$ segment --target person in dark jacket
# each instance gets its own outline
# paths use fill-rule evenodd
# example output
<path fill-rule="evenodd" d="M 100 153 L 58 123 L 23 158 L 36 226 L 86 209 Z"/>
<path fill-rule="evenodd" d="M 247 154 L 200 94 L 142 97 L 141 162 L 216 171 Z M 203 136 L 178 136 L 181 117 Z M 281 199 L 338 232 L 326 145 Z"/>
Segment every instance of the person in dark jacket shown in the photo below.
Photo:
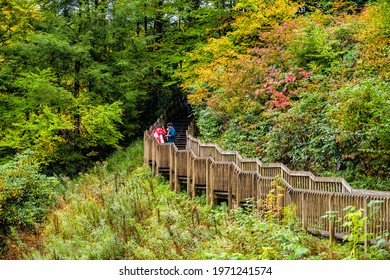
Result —
<path fill-rule="evenodd" d="M 175 142 L 176 136 L 176 132 L 172 122 L 168 122 L 167 125 L 167 131 L 166 138 L 168 143 L 172 142 L 171 143 Z"/>

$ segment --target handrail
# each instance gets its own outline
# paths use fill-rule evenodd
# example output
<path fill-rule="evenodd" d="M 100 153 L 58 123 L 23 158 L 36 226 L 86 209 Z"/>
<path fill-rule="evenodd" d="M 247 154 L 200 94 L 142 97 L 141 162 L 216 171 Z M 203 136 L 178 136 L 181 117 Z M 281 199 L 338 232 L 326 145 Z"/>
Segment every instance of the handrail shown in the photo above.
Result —
<path fill-rule="evenodd" d="M 241 167 L 241 163 L 250 162 L 257 164 L 257 171 L 268 168 L 273 168 L 280 169 L 279 173 L 285 175 L 282 177 L 291 184 L 291 182 L 285 176 L 294 176 L 307 177 L 312 183 L 300 186 L 305 189 L 312 189 L 314 183 L 338 183 L 342 186 L 339 187 L 337 192 L 347 192 L 351 193 L 353 189 L 343 178 L 321 177 L 314 176 L 311 172 L 305 171 L 291 171 L 288 167 L 281 163 L 262 163 L 259 159 L 249 158 L 243 158 L 238 152 L 234 151 L 223 151 L 218 145 L 211 143 L 203 143 L 199 140 L 191 135 L 188 135 L 188 141 L 192 142 L 196 142 L 199 147 L 204 148 L 213 148 L 221 155 L 232 155 L 236 156 L 236 164 Z M 200 156 L 203 152 L 199 151 L 198 156 Z M 191 142 L 188 146 L 191 147 Z M 259 172 L 262 176 L 261 172 Z"/>
<path fill-rule="evenodd" d="M 205 156 L 204 150 L 207 148 L 212 148 L 218 153 L 217 157 L 222 158 L 225 156 L 229 156 L 235 158 L 235 160 L 225 160 L 230 162 L 234 162 L 242 171 L 246 171 L 248 169 L 242 167 L 246 164 L 252 163 L 252 168 L 255 167 L 260 176 L 266 176 L 270 174 L 262 174 L 262 171 L 269 169 L 276 169 L 278 174 L 282 175 L 283 180 L 289 185 L 297 189 L 320 190 L 326 191 L 327 188 L 331 188 L 330 184 L 334 183 L 333 192 L 352 193 L 363 195 L 370 195 L 390 197 L 390 192 L 357 189 L 353 189 L 344 178 L 334 177 L 326 177 L 316 176 L 312 173 L 308 171 L 302 171 L 290 170 L 287 166 L 282 163 L 263 163 L 257 158 L 244 158 L 236 151 L 228 151 L 224 150 L 214 143 L 204 143 L 193 136 L 194 124 L 190 123 L 186 132 L 187 136 L 187 149 L 197 157 L 203 158 L 206 157 L 210 157 L 214 159 L 211 154 Z M 150 133 L 157 124 L 161 124 L 167 122 L 168 118 L 173 119 L 178 110 L 178 105 L 172 102 L 158 119 L 149 129 L 145 131 L 145 136 L 151 138 Z M 295 183 L 293 178 L 299 177 L 301 180 L 300 184 Z M 197 146 L 195 150 L 193 146 L 195 142 Z M 303 182 L 306 178 L 307 182 Z M 174 147 L 178 150 L 175 144 Z"/>
<path fill-rule="evenodd" d="M 229 207 L 235 207 L 247 199 L 253 198 L 255 202 L 265 199 L 269 192 L 273 187 L 271 183 L 275 180 L 275 176 L 279 175 L 284 183 L 282 206 L 293 204 L 297 205 L 297 215 L 305 229 L 312 231 L 321 231 L 333 238 L 335 234 L 342 235 L 349 234 L 348 229 L 341 226 L 344 221 L 342 216 L 338 224 L 321 218 L 328 211 L 334 211 L 343 214 L 347 206 L 353 205 L 364 210 L 366 216 L 373 214 L 369 208 L 369 201 L 378 200 L 384 202 L 379 208 L 379 213 L 374 214 L 378 220 L 376 225 L 367 225 L 367 231 L 378 235 L 390 230 L 390 192 L 353 189 L 343 178 L 318 177 L 307 171 L 293 171 L 281 163 L 263 163 L 257 158 L 244 158 L 236 151 L 224 151 L 217 145 L 213 143 L 203 143 L 193 136 L 195 127 L 192 122 L 188 127 L 186 133 L 186 150 L 179 150 L 174 143 L 158 144 L 147 129 L 144 134 L 144 155 L 145 163 L 151 164 L 154 172 L 169 172 L 171 189 L 176 191 L 180 190 L 180 180 L 187 185 L 187 193 L 193 198 L 199 190 L 206 191 L 207 202 L 213 204 L 216 198 L 226 194 Z M 173 119 L 172 112 L 176 113 L 175 108 L 168 108 L 169 112 L 165 111 L 155 124 L 166 122 L 168 118 Z"/>

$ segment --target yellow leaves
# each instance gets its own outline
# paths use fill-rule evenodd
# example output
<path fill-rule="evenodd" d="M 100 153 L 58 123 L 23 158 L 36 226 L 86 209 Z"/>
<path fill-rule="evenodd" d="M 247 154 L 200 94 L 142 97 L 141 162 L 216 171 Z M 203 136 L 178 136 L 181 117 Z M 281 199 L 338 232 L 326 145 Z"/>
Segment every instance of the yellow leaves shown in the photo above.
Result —
<path fill-rule="evenodd" d="M 217 38 L 211 38 L 208 42 L 208 44 L 204 47 L 203 47 L 201 51 L 203 55 L 208 54 L 208 56 L 214 60 L 217 59 L 229 57 L 229 58 L 233 58 L 237 56 L 237 52 L 235 49 L 234 43 L 227 37 L 226 36 L 221 38 L 215 39 Z"/>
<path fill-rule="evenodd" d="M 205 104 L 218 110 L 229 116 L 241 112 L 254 105 L 251 99 L 253 96 L 254 80 L 253 76 L 258 74 L 257 70 L 259 65 L 257 60 L 253 61 L 249 55 L 245 55 L 235 54 L 235 58 L 231 59 L 224 57 L 217 59 L 211 63 L 200 66 L 196 69 L 197 77 L 196 82 L 192 84 L 191 93 L 188 97 L 190 102 L 195 105 L 198 104 Z"/>
<path fill-rule="evenodd" d="M 367 7 L 366 11 L 361 14 L 362 27 L 363 27 L 359 33 L 359 38 L 363 44 L 359 45 L 362 52 L 362 61 L 377 70 L 379 75 L 383 76 L 385 79 L 389 79 L 390 66 L 390 20 L 389 16 L 390 10 L 390 4 L 384 1 L 376 5 Z"/>
<path fill-rule="evenodd" d="M 4 184 L 3 180 L 0 180 L 0 208 L 7 203 L 6 201 L 10 199 L 12 200 L 16 200 L 20 199 L 20 198 L 23 193 L 23 191 L 16 186 L 6 187 L 5 182 Z"/>
<path fill-rule="evenodd" d="M 56 152 L 66 141 L 66 135 L 65 131 L 72 131 L 74 128 L 70 115 L 65 112 L 61 113 L 46 106 L 42 106 L 39 111 L 30 112 L 29 117 L 23 116 L 15 122 L 14 127 L 10 128 L 5 135 L 0 141 L 0 146 L 16 148 L 23 150 L 30 148 L 35 151 L 35 160 L 46 164 L 54 159 L 53 156 Z"/>
<path fill-rule="evenodd" d="M 32 2 L 28 0 L 8 0 L 6 5 L 3 5 L 0 9 L 0 34 L 2 34 L 2 38 L 0 38 L 1 42 L 9 43 L 13 40 L 18 39 L 22 39 L 26 34 L 32 30 L 31 25 L 31 21 L 35 20 L 39 20 L 41 17 L 39 13 L 40 11 L 38 7 Z"/>
<path fill-rule="evenodd" d="M 380 41 L 385 40 L 383 41 L 389 40 L 388 27 L 389 29 L 389 20 L 387 19 L 388 15 L 383 14 L 379 7 L 374 6 L 367 8 L 366 12 L 362 13 L 361 17 L 365 27 L 360 33 L 361 39 L 369 41 L 374 40 L 379 43 L 383 43 Z"/>
<path fill-rule="evenodd" d="M 243 12 L 232 25 L 236 29 L 232 34 L 236 39 L 245 42 L 248 38 L 251 42 L 252 37 L 257 35 L 260 31 L 281 23 L 291 18 L 298 9 L 299 5 L 288 0 L 282 0 L 268 1 L 263 0 L 259 1 L 251 1 L 239 4 L 237 10 L 249 9 L 249 12 Z"/>
<path fill-rule="evenodd" d="M 350 10 L 348 11 L 354 12 L 355 8 L 353 5 L 352 7 L 350 1 L 341 0 L 337 0 L 332 3 L 332 10 L 337 11 L 345 11 Z"/>
<path fill-rule="evenodd" d="M 261 257 L 260 259 L 270 260 L 277 259 L 277 254 L 276 250 L 272 247 L 261 247 L 262 249 Z"/>
<path fill-rule="evenodd" d="M 265 13 L 266 18 L 270 20 L 272 24 L 279 24 L 285 21 L 295 14 L 299 6 L 299 4 L 286 0 L 277 0 L 273 3 L 269 3 L 267 0 L 267 4 L 266 7 L 262 10 L 266 12 Z"/>
<path fill-rule="evenodd" d="M 265 1 L 252 0 L 248 1 L 238 1 L 235 10 L 239 13 L 232 25 L 234 30 L 225 36 L 218 38 L 210 38 L 206 45 L 200 47 L 192 53 L 190 60 L 186 62 L 186 73 L 178 73 L 185 80 L 182 86 L 190 92 L 190 101 L 194 104 L 204 102 L 216 103 L 208 100 L 211 98 L 219 98 L 214 93 L 223 94 L 228 98 L 236 98 L 238 102 L 245 101 L 253 90 L 253 75 L 260 75 L 256 69 L 260 67 L 260 61 L 250 61 L 250 56 L 246 55 L 247 50 L 247 46 L 257 43 L 256 37 L 260 31 L 283 21 L 291 17 L 297 11 L 297 4 L 286 0 Z M 232 111 L 236 110 L 236 106 L 228 106 L 231 110 Z"/>
<path fill-rule="evenodd" d="M 197 88 L 196 87 L 196 92 L 192 94 L 191 93 L 188 97 L 189 102 L 193 104 L 198 104 L 202 102 L 203 100 L 207 99 L 208 96 L 210 92 L 208 91 L 206 87 L 202 86 L 201 86 Z"/>
<path fill-rule="evenodd" d="M 9 195 L 12 197 L 17 197 L 21 195 L 22 193 L 22 191 L 18 189 L 13 189 L 9 191 Z"/>

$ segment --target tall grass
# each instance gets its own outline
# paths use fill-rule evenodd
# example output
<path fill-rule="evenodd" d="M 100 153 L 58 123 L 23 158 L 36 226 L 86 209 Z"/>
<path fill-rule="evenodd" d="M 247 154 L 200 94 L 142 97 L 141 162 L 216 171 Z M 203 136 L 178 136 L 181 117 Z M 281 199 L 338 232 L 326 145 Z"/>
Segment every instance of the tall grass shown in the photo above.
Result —
<path fill-rule="evenodd" d="M 204 195 L 191 200 L 187 194 L 170 192 L 169 183 L 162 177 L 153 177 L 150 168 L 142 164 L 142 143 L 137 142 L 127 150 L 115 153 L 107 162 L 96 165 L 93 169 L 74 180 L 64 180 L 67 192 L 61 198 L 60 208 L 50 214 L 49 221 L 41 234 L 41 245 L 31 253 L 25 255 L 26 259 L 142 259 L 146 260 L 157 259 L 330 259 L 340 259 L 347 256 L 348 252 L 343 246 L 331 245 L 325 240 L 314 237 L 303 231 L 297 222 L 293 208 L 285 208 L 282 219 L 274 219 L 252 208 L 239 208 L 230 210 L 223 204 L 213 208 L 205 203 Z"/>

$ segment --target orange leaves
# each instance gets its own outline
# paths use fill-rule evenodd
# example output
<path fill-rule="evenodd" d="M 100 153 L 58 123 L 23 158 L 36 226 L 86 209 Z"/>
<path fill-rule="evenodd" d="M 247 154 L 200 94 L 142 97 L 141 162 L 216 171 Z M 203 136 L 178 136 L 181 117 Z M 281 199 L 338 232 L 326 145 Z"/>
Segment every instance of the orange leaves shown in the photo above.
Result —
<path fill-rule="evenodd" d="M 361 15 L 361 23 L 364 28 L 359 33 L 359 38 L 362 44 L 358 45 L 361 51 L 361 55 L 364 63 L 376 70 L 378 74 L 382 76 L 386 79 L 390 79 L 390 31 L 390 20 L 389 16 L 390 12 L 390 3 L 385 1 L 378 1 L 378 4 L 368 7 Z"/>
<path fill-rule="evenodd" d="M 374 68 L 383 75 L 388 75 L 390 62 L 389 31 L 390 20 L 385 16 L 390 12 L 388 4 L 382 4 L 378 7 L 370 7 L 362 16 L 343 14 L 329 15 L 318 11 L 307 15 L 294 18 L 290 16 L 296 11 L 295 5 L 286 0 L 276 0 L 271 3 L 267 1 L 239 1 L 235 9 L 238 15 L 232 23 L 233 30 L 225 36 L 208 40 L 208 44 L 195 51 L 196 62 L 191 65 L 194 75 L 185 81 L 185 88 L 190 92 L 189 99 L 194 105 L 201 104 L 212 107 L 222 114 L 232 115 L 236 112 L 245 112 L 247 106 L 256 106 L 255 112 L 260 112 L 266 109 L 283 109 L 291 106 L 291 100 L 297 99 L 298 92 L 315 91 L 322 87 L 336 89 L 356 70 L 351 67 L 359 67 L 363 69 Z M 320 73 L 327 75 L 334 75 L 335 82 L 323 84 Z M 338 9 L 345 5 L 340 1 L 336 3 Z"/>
<path fill-rule="evenodd" d="M 232 25 L 234 30 L 225 36 L 211 39 L 203 46 L 191 54 L 191 60 L 187 63 L 186 73 L 179 74 L 185 80 L 182 86 L 190 92 L 189 99 L 194 105 L 203 104 L 216 108 L 229 115 L 245 110 L 245 106 L 256 106 L 263 107 L 268 100 L 270 92 L 265 96 L 261 96 L 260 102 L 252 102 L 259 97 L 259 89 L 263 83 L 269 67 L 278 63 L 286 61 L 286 52 L 281 49 L 276 49 L 277 44 L 270 39 L 275 37 L 271 35 L 275 33 L 274 26 L 291 17 L 295 12 L 297 7 L 288 0 L 262 1 L 239 1 L 234 9 L 239 13 Z M 259 45 L 258 35 L 261 30 L 260 42 L 266 41 L 268 46 L 259 48 L 259 53 L 254 50 L 248 50 L 248 46 Z M 288 103 L 283 93 L 279 97 L 275 97 L 275 102 L 287 107 Z M 272 30 L 267 34 L 264 30 Z M 277 35 L 276 39 L 280 39 L 281 35 Z M 295 82 L 290 80 L 286 83 Z M 292 76 L 287 79 L 294 79 Z M 265 38 L 261 37 L 264 33 Z M 192 74 L 187 73 L 192 71 Z"/>

